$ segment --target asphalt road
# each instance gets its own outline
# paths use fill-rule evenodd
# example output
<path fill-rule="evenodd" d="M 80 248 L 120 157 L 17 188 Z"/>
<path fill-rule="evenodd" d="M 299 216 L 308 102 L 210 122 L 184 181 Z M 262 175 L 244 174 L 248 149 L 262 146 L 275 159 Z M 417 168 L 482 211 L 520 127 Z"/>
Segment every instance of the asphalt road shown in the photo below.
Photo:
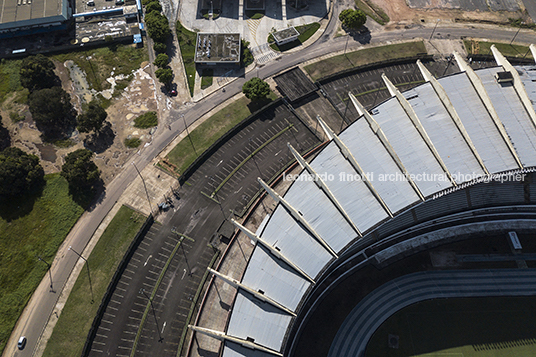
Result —
<path fill-rule="evenodd" d="M 50 283 L 47 277 L 43 279 L 22 315 L 4 352 L 3 356 L 31 356 L 36 348 L 37 342 L 57 302 L 60 293 L 78 259 L 78 257 L 67 250 L 70 245 L 77 251 L 82 251 L 99 225 L 129 184 L 137 176 L 133 165 L 126 165 L 124 169 L 106 188 L 106 193 L 94 209 L 85 213 L 69 234 L 52 264 L 53 283 L 55 292 L 50 292 Z M 184 112 L 186 124 L 190 125 L 211 109 L 240 92 L 243 84 L 254 76 L 265 78 L 297 65 L 302 62 L 333 52 L 344 50 L 347 37 L 330 38 L 336 28 L 333 20 L 328 26 L 325 33 L 315 43 L 299 52 L 283 55 L 279 60 L 268 63 L 257 71 L 253 71 L 226 86 L 226 92 L 217 92 L 194 105 Z M 465 36 L 490 39 L 509 42 L 518 30 L 466 25 L 467 26 L 445 27 L 438 26 L 433 37 L 458 38 Z M 169 131 L 161 127 L 155 134 L 151 145 L 141 150 L 139 155 L 135 155 L 132 161 L 142 170 L 176 135 L 185 129 L 179 111 L 172 111 L 171 116 L 174 120 Z M 370 43 L 377 44 L 393 40 L 410 39 L 419 37 L 428 38 L 433 29 L 417 27 L 410 29 L 376 33 L 371 33 Z M 536 43 L 536 36 L 534 32 L 522 30 L 517 35 L 515 42 Z M 27 347 L 22 351 L 17 350 L 16 341 L 21 334 L 28 337 Z M 351 38 L 348 50 L 356 47 L 360 44 Z"/>

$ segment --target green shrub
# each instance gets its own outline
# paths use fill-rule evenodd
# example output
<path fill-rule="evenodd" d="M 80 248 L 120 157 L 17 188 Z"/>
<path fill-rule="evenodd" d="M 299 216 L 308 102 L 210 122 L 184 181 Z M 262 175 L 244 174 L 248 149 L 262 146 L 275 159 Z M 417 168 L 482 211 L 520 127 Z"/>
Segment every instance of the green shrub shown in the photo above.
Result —
<path fill-rule="evenodd" d="M 133 137 L 129 139 L 128 138 L 124 140 L 124 143 L 126 147 L 131 148 L 137 148 L 141 144 L 141 140 L 139 138 L 135 138 Z"/>
<path fill-rule="evenodd" d="M 134 127 L 139 128 L 143 129 L 153 127 L 157 125 L 158 123 L 157 113 L 155 111 L 151 111 L 143 114 L 137 117 L 134 121 Z"/>

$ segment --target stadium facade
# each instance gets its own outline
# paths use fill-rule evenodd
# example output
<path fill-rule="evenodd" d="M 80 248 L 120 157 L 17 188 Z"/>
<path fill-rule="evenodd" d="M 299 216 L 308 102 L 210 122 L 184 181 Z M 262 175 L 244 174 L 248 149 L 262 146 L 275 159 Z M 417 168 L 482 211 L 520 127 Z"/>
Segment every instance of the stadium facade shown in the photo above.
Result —
<path fill-rule="evenodd" d="M 349 269 L 343 264 L 350 254 L 360 257 L 361 261 L 374 258 L 380 264 L 399 254 L 406 254 L 456 233 L 446 231 L 440 234 L 382 241 L 383 237 L 412 226 L 416 215 L 423 217 L 437 217 L 473 207 L 505 206 L 536 201 L 536 182 L 527 182 L 525 176 L 536 169 L 536 66 L 514 66 L 492 45 L 496 67 L 473 70 L 459 54 L 453 54 L 461 72 L 438 79 L 434 78 L 422 64 L 417 63 L 426 82 L 402 94 L 384 75 L 383 79 L 392 97 L 369 113 L 350 92 L 350 100 L 361 117 L 337 136 L 319 116 L 318 121 L 331 140 L 310 163 L 306 163 L 295 149 L 289 147 L 304 170 L 298 175 L 286 178 L 294 181 L 283 197 L 261 181 L 259 182 L 278 204 L 271 215 L 267 216 L 254 233 L 234 222 L 256 245 L 240 282 L 212 272 L 238 289 L 225 331 L 215 331 L 198 326 L 190 326 L 197 332 L 222 340 L 223 357 L 284 355 L 291 350 L 293 325 L 298 317 L 307 313 L 304 303 L 314 290 L 318 280 L 335 267 Z M 534 228 L 534 224 L 513 219 L 505 223 L 515 229 Z M 372 257 L 365 252 L 365 248 L 383 244 L 383 249 L 370 249 Z M 472 229 L 486 229 L 484 222 Z M 536 47 L 531 45 L 532 54 L 536 59 Z M 489 209 L 485 215 L 494 216 Z"/>

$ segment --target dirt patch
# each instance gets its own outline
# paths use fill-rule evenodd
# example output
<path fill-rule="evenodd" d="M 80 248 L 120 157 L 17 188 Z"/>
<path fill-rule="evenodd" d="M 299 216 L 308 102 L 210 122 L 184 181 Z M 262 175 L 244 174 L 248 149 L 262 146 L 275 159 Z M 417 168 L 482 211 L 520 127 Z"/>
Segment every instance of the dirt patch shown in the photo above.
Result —
<path fill-rule="evenodd" d="M 464 11 L 456 9 L 429 9 L 425 10 L 419 9 L 413 9 L 409 7 L 405 0 L 370 0 L 375 4 L 386 12 L 391 21 L 386 25 L 385 30 L 398 29 L 402 26 L 407 25 L 428 25 L 435 24 L 437 20 L 452 22 L 459 21 L 468 21 L 500 23 L 507 23 L 509 18 L 522 18 L 527 21 L 526 16 L 523 12 L 524 9 L 514 12 L 500 11 Z"/>
<path fill-rule="evenodd" d="M 127 159 L 151 140 L 154 129 L 138 129 L 133 127 L 133 120 L 139 115 L 148 111 L 158 111 L 157 99 L 155 93 L 155 84 L 149 73 L 149 62 L 143 62 L 141 68 L 134 72 L 132 81 L 117 97 L 112 100 L 112 105 L 106 110 L 108 114 L 107 120 L 109 123 L 92 145 L 87 145 L 88 134 L 81 134 L 75 130 L 69 139 L 57 145 L 43 142 L 40 131 L 37 130 L 29 112 L 27 104 L 21 98 L 20 92 L 10 94 L 0 108 L 3 123 L 10 133 L 12 145 L 37 156 L 41 159 L 41 164 L 47 174 L 60 171 L 65 157 L 68 153 L 85 146 L 95 152 L 95 162 L 101 171 L 101 177 L 107 185 L 121 170 Z M 73 80 L 67 63 L 56 62 L 56 73 L 61 80 L 62 88 L 69 93 L 74 107 L 80 112 L 83 103 L 88 101 L 86 88 L 80 85 L 80 78 Z M 124 144 L 124 139 L 133 137 L 139 138 L 142 143 L 138 149 L 128 149 Z M 10 119 L 10 113 L 16 113 L 22 120 L 15 123 Z"/>

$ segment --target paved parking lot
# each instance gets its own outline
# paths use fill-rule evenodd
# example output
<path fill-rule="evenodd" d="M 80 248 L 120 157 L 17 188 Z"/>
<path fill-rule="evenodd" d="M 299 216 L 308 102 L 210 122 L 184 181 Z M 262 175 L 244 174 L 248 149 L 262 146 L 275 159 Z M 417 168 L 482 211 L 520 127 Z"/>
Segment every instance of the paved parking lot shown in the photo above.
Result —
<path fill-rule="evenodd" d="M 129 356 L 144 312 L 149 302 L 148 298 L 151 294 L 164 267 L 181 238 L 171 232 L 168 227 L 155 223 L 140 243 L 119 282 L 107 307 L 91 348 L 90 356 Z M 176 354 L 177 347 L 191 302 L 207 266 L 212 258 L 214 252 L 211 248 L 204 249 L 200 257 L 195 261 L 188 261 L 187 258 L 193 246 L 193 242 L 184 239 L 172 259 L 160 284 L 145 322 L 135 355 L 144 355 L 159 356 Z M 166 304 L 169 297 L 180 296 L 182 291 L 186 292 L 186 299 L 182 299 L 177 303 Z"/>
<path fill-rule="evenodd" d="M 260 114 L 256 120 L 231 138 L 199 169 L 187 181 L 193 185 L 199 181 L 204 180 L 201 191 L 209 196 L 248 156 L 275 136 L 281 133 L 278 137 L 266 145 L 251 158 L 244 163 L 221 188 L 214 197 L 221 202 L 227 216 L 230 209 L 238 213 L 242 211 L 247 204 L 260 188 L 256 177 L 260 177 L 267 181 L 271 178 L 292 160 L 291 154 L 286 145 L 288 141 L 300 151 L 306 151 L 320 142 L 313 134 L 283 103 L 273 108 Z M 292 128 L 287 129 L 291 123 Z"/>

